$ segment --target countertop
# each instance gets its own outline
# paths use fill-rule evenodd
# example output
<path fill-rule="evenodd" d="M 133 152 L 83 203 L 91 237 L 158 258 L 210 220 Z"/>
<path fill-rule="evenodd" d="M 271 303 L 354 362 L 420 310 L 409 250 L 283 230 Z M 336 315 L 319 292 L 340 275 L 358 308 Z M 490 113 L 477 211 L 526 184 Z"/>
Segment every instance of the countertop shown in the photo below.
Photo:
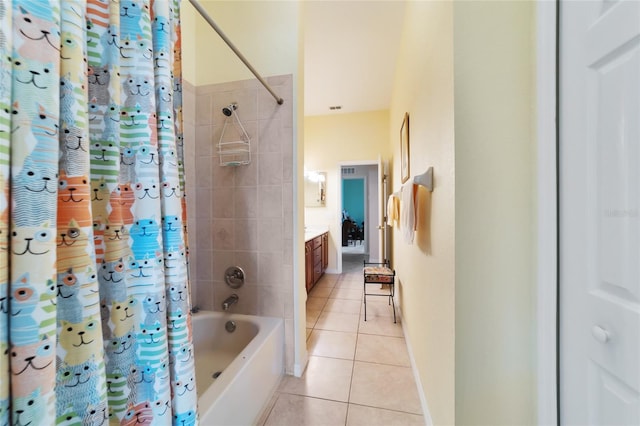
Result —
<path fill-rule="evenodd" d="M 305 229 L 305 242 L 307 242 L 325 233 L 328 233 L 329 231 L 328 227 L 323 228 L 321 227 L 309 227 Z"/>

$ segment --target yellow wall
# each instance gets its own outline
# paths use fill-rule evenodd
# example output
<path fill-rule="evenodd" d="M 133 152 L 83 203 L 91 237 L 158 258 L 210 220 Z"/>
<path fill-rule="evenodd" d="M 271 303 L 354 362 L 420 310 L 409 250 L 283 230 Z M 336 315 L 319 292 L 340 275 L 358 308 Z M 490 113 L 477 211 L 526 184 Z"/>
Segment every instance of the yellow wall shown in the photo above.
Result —
<path fill-rule="evenodd" d="M 264 77 L 275 75 L 295 74 L 298 68 L 298 25 L 300 6 L 298 1 L 236 1 L 198 0 L 210 16 L 257 71 Z M 198 15 L 195 21 L 196 43 L 198 55 L 195 85 L 214 84 L 254 78 L 253 75 L 202 17 Z"/>
<path fill-rule="evenodd" d="M 305 208 L 305 223 L 308 227 L 329 226 L 331 240 L 328 267 L 331 271 L 336 269 L 338 250 L 341 246 L 340 207 L 341 201 L 338 196 L 340 183 L 339 163 L 351 161 L 377 161 L 379 155 L 384 159 L 390 158 L 391 153 L 388 142 L 389 128 L 389 114 L 387 110 L 356 113 L 305 117 L 304 141 L 305 145 L 304 166 L 309 171 L 327 171 L 327 183 L 326 190 L 327 198 L 325 207 Z"/>
<path fill-rule="evenodd" d="M 455 86 L 456 230 L 456 424 L 488 424 L 497 425 L 534 424 L 535 332 L 534 302 L 535 298 L 534 187 L 535 145 L 533 133 L 533 92 L 534 49 L 533 40 L 534 2 L 454 2 Z"/>
<path fill-rule="evenodd" d="M 183 79 L 195 85 L 196 81 L 196 59 L 197 49 L 193 48 L 196 44 L 197 37 L 196 32 L 196 21 L 201 18 L 197 16 L 197 12 L 188 1 L 183 1 L 181 4 L 181 32 L 182 42 L 182 67 Z"/>
<path fill-rule="evenodd" d="M 390 118 L 390 145 L 393 150 L 393 192 L 401 188 L 399 135 L 404 113 L 410 113 L 410 169 L 412 175 L 424 172 L 428 166 L 433 166 L 435 187 L 432 194 L 421 188 L 417 198 L 419 224 L 414 243 L 410 245 L 403 241 L 399 232 L 394 232 L 393 257 L 399 284 L 399 296 L 408 342 L 412 350 L 427 403 L 434 424 L 445 425 L 455 424 L 454 411 L 454 249 L 455 185 L 454 170 L 453 49 L 453 35 L 452 2 L 408 2 L 401 51 L 397 67 Z"/>

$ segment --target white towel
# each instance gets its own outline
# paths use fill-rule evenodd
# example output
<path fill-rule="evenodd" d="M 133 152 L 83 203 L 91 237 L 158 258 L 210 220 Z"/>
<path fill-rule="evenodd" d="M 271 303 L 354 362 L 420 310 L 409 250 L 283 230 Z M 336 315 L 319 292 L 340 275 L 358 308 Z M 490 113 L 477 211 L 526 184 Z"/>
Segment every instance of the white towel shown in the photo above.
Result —
<path fill-rule="evenodd" d="M 400 224 L 401 233 L 405 242 L 409 245 L 413 243 L 415 227 L 415 214 L 414 191 L 414 187 L 413 178 L 411 178 L 402 186 L 401 193 Z"/>
<path fill-rule="evenodd" d="M 391 226 L 398 227 L 400 219 L 400 200 L 395 194 L 391 194 L 388 199 L 387 208 L 387 223 Z"/>

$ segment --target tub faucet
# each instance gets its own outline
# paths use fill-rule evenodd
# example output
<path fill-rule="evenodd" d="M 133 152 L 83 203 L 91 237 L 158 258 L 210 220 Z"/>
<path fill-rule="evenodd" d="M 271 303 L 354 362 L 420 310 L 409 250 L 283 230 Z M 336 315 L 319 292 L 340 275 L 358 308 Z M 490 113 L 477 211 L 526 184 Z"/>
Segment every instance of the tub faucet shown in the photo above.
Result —
<path fill-rule="evenodd" d="M 232 305 L 238 302 L 239 298 L 238 295 L 234 293 L 226 299 L 223 301 L 222 306 L 223 310 L 225 311 L 229 310 Z"/>

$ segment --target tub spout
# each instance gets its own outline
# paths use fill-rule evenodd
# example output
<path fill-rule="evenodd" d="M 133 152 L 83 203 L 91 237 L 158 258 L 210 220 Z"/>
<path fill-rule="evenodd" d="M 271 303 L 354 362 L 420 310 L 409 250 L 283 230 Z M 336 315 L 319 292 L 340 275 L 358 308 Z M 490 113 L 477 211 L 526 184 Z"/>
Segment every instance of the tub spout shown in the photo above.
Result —
<path fill-rule="evenodd" d="M 232 305 L 237 303 L 239 299 L 238 295 L 234 293 L 226 299 L 223 301 L 222 306 L 223 310 L 225 311 L 229 310 Z"/>

